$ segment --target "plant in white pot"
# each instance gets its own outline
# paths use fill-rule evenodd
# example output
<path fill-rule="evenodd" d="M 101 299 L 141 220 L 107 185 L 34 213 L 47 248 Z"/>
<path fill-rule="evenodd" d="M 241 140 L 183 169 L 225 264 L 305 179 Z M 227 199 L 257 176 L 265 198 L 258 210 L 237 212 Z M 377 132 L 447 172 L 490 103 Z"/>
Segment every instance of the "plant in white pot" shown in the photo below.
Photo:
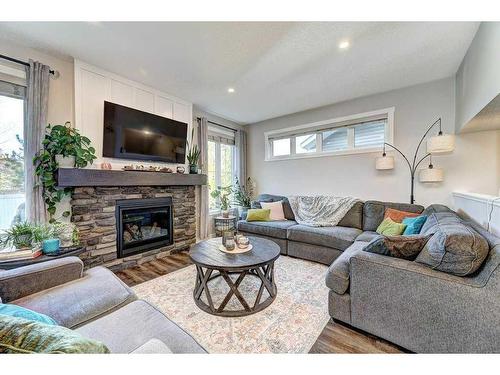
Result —
<path fill-rule="evenodd" d="M 214 198 L 219 200 L 220 208 L 222 212 L 222 216 L 227 219 L 229 216 L 230 200 L 230 196 L 232 192 L 232 188 L 233 187 L 229 186 L 224 187 L 218 186 L 215 190 L 211 192 L 211 196 Z"/>
<path fill-rule="evenodd" d="M 43 197 L 47 206 L 47 210 L 50 216 L 50 221 L 54 222 L 53 216 L 56 211 L 56 205 L 62 198 L 66 194 L 70 193 L 72 188 L 60 189 L 57 188 L 55 173 L 57 169 L 61 167 L 71 167 L 82 168 L 92 163 L 96 159 L 95 150 L 90 144 L 90 139 L 80 134 L 77 129 L 72 128 L 70 123 L 66 121 L 65 125 L 48 125 L 43 143 L 43 149 L 39 151 L 33 160 L 35 167 L 35 174 L 38 176 L 43 187 Z M 62 214 L 65 217 L 69 216 L 69 212 L 67 211 Z"/>

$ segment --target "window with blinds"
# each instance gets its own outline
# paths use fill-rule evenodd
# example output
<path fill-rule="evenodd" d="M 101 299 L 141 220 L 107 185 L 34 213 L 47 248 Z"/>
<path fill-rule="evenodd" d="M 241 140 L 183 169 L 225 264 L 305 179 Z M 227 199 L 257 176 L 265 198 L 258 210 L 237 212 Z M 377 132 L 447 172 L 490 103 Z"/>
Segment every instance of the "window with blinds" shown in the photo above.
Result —
<path fill-rule="evenodd" d="M 343 155 L 352 153 L 375 152 L 381 150 L 385 142 L 392 142 L 393 136 L 393 128 L 394 108 L 386 109 L 317 122 L 300 126 L 272 131 L 265 133 L 266 147 L 266 160 L 296 158 L 318 156 Z"/>

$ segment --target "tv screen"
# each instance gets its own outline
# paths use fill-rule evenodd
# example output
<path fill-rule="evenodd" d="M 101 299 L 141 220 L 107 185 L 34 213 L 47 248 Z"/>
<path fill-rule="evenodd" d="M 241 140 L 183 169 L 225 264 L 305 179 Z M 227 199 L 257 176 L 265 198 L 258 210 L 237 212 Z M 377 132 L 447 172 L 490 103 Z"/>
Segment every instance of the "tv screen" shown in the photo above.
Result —
<path fill-rule="evenodd" d="M 185 163 L 185 159 L 187 131 L 187 124 L 163 117 L 105 101 L 104 106 L 104 119 L 103 156 L 106 157 L 137 160 L 177 163 Z"/>

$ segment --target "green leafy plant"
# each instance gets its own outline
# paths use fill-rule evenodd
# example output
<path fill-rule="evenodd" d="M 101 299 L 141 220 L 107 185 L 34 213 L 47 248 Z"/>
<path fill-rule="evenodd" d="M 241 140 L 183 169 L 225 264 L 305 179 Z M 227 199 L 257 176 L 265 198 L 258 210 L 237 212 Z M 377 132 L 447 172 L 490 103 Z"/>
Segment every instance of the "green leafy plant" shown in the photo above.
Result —
<path fill-rule="evenodd" d="M 230 196 L 232 192 L 232 188 L 233 187 L 229 186 L 224 187 L 218 186 L 216 189 L 211 192 L 211 196 L 214 198 L 219 200 L 221 210 L 226 211 L 230 208 Z"/>
<path fill-rule="evenodd" d="M 78 130 L 72 128 L 70 123 L 66 121 L 65 125 L 48 125 L 43 143 L 43 149 L 34 157 L 33 162 L 35 166 L 35 174 L 39 177 L 43 190 L 43 197 L 47 206 L 47 210 L 50 216 L 50 222 L 55 222 L 53 216 L 56 211 L 56 206 L 61 200 L 63 196 L 71 192 L 72 188 L 59 189 L 57 187 L 55 174 L 58 167 L 55 155 L 70 156 L 75 156 L 75 167 L 80 168 L 85 167 L 96 159 L 95 150 L 91 145 L 90 139 L 79 134 Z M 70 211 L 65 211 L 61 216 L 66 217 L 70 215 Z"/>
<path fill-rule="evenodd" d="M 16 249 L 29 248 L 40 246 L 44 240 L 56 238 L 60 237 L 64 229 L 64 223 L 45 224 L 39 225 L 26 222 L 23 222 L 12 225 L 11 228 L 5 230 L 0 233 L 0 247 L 9 247 L 14 246 Z"/>
<path fill-rule="evenodd" d="M 187 159 L 190 166 L 198 166 L 199 159 L 201 154 L 201 151 L 197 145 L 193 144 L 194 136 L 194 127 L 192 130 L 191 136 L 191 140 L 187 142 L 188 152 L 186 156 Z"/>
<path fill-rule="evenodd" d="M 246 184 L 242 185 L 236 176 L 235 182 L 235 186 L 233 191 L 234 193 L 234 198 L 235 204 L 244 208 L 250 208 L 252 199 L 253 199 L 254 193 L 253 180 L 252 182 L 251 177 L 247 177 Z"/>

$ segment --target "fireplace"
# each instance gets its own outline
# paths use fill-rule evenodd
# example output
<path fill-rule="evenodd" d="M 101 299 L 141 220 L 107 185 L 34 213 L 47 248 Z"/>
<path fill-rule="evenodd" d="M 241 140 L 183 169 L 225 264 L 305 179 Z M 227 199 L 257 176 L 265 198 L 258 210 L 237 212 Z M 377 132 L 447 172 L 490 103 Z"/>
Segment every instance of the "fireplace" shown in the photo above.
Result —
<path fill-rule="evenodd" d="M 117 248 L 118 258 L 122 258 L 157 248 L 173 244 L 173 223 L 172 200 L 171 196 L 162 198 L 116 200 L 116 218 Z"/>

